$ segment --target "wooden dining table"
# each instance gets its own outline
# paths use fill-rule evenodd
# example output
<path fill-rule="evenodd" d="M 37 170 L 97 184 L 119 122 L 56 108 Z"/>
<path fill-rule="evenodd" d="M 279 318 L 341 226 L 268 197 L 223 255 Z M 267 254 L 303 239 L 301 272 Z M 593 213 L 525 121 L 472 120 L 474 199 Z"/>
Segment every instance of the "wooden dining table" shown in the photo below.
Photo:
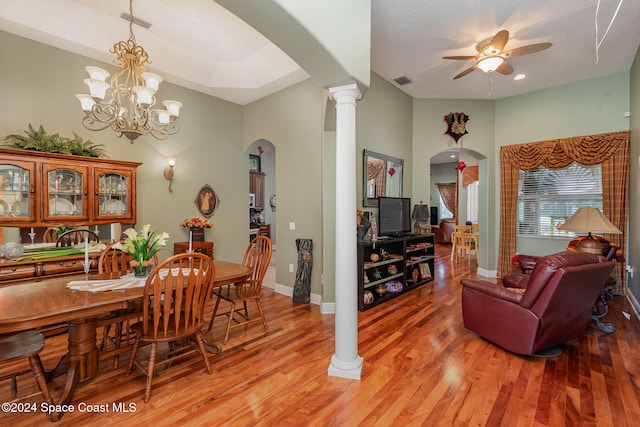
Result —
<path fill-rule="evenodd" d="M 99 355 L 96 341 L 97 317 L 118 310 L 127 308 L 128 302 L 142 299 L 144 287 L 140 287 L 114 291 L 93 292 L 72 290 L 66 286 L 70 281 L 85 280 L 86 275 L 78 275 L 24 282 L 8 286 L 0 287 L 0 333 L 9 333 L 59 324 L 63 322 L 68 324 L 68 350 L 50 376 L 66 373 L 65 387 L 59 406 L 70 404 L 78 382 L 92 378 L 98 369 Z M 226 261 L 214 260 L 215 270 L 214 286 L 219 287 L 246 279 L 251 273 L 251 267 Z M 209 343 L 208 348 L 219 352 L 221 347 Z M 105 279 L 105 276 L 89 275 L 88 279 Z"/>

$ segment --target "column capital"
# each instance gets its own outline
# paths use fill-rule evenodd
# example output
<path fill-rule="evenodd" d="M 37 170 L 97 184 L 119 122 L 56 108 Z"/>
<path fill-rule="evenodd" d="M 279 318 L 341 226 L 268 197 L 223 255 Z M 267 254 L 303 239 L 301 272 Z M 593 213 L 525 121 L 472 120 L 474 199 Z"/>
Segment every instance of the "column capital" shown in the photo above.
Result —
<path fill-rule="evenodd" d="M 347 96 L 354 98 L 356 100 L 362 99 L 362 94 L 356 84 L 353 83 L 351 84 L 331 87 L 328 89 L 331 96 L 334 100 L 338 101 L 338 99 Z"/>

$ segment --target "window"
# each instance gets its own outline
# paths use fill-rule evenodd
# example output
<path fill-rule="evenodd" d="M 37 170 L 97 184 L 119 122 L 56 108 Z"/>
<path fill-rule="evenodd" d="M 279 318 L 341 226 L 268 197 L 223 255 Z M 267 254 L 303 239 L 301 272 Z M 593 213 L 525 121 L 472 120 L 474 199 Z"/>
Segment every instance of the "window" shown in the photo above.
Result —
<path fill-rule="evenodd" d="M 450 218 L 454 217 L 453 213 L 452 212 L 448 210 L 441 195 L 439 193 L 439 200 L 440 214 L 440 218 Z"/>
<path fill-rule="evenodd" d="M 573 237 L 577 233 L 562 231 L 557 228 L 580 207 L 597 207 L 602 210 L 602 188 L 601 165 L 585 166 L 575 162 L 564 168 L 552 168 L 540 167 L 536 169 L 525 171 L 520 170 L 518 188 L 517 211 L 517 236 Z"/>

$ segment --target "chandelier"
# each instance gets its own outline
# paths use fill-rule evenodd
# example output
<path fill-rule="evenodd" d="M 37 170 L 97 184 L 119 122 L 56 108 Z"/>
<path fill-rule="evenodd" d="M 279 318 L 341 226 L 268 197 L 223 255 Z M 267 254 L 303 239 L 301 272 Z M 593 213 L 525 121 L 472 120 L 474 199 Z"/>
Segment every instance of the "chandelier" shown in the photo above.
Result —
<path fill-rule="evenodd" d="M 163 140 L 177 132 L 179 127 L 176 121 L 182 103 L 171 100 L 163 101 L 164 109 L 153 109 L 156 104 L 155 94 L 163 79 L 159 75 L 144 71 L 145 64 L 151 63 L 147 53 L 142 46 L 137 45 L 133 31 L 133 21 L 132 0 L 130 0 L 129 27 L 129 40 L 116 42 L 110 52 L 116 55 L 113 63 L 121 68 L 111 77 L 110 84 L 106 80 L 111 74 L 103 69 L 91 66 L 85 67 L 90 77 L 84 81 L 89 88 L 90 95 L 76 94 L 86 115 L 82 120 L 83 126 L 89 130 L 98 131 L 111 127 L 118 137 L 123 135 L 132 142 L 140 136 L 150 134 L 158 139 Z"/>

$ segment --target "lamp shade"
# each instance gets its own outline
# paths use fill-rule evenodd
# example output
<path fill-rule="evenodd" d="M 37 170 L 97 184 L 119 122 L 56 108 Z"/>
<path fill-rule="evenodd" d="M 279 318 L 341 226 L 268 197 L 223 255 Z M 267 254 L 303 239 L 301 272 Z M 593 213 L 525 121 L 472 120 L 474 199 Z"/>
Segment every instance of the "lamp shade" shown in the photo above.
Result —
<path fill-rule="evenodd" d="M 558 226 L 558 229 L 566 231 L 600 233 L 621 234 L 621 232 L 615 225 L 610 222 L 598 208 L 592 207 L 581 207 L 568 219 L 562 225 Z"/>
<path fill-rule="evenodd" d="M 482 59 L 477 63 L 477 67 L 486 73 L 489 73 L 494 71 L 504 62 L 504 58 L 497 56 L 490 56 Z"/>
<path fill-rule="evenodd" d="M 429 218 L 430 217 L 430 213 L 428 205 L 419 204 L 415 204 L 413 208 L 412 214 L 412 218 L 417 219 L 425 220 Z"/>

